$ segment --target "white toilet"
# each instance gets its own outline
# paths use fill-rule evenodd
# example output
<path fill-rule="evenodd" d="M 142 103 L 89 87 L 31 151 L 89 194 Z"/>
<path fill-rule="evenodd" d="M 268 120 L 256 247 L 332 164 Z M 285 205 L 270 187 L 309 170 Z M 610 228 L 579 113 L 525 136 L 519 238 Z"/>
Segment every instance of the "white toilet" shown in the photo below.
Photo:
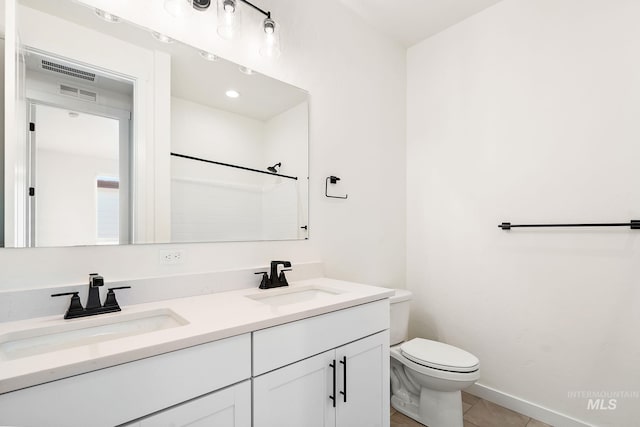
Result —
<path fill-rule="evenodd" d="M 463 414 L 461 400 L 461 390 L 475 383 L 480 377 L 479 361 L 474 355 L 450 345 L 417 337 L 407 342 L 411 292 L 397 289 L 395 295 L 390 298 L 391 313 L 390 318 L 390 347 L 391 404 L 398 411 L 417 421 L 430 427 L 463 427 Z"/>

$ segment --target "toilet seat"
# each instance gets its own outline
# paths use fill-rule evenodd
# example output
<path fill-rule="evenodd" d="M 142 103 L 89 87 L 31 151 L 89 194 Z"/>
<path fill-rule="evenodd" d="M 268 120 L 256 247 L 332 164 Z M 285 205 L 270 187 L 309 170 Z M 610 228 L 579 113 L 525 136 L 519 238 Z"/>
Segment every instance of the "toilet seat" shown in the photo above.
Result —
<path fill-rule="evenodd" d="M 446 381 L 459 382 L 476 381 L 480 376 L 480 370 L 478 365 L 478 369 L 472 372 L 456 372 L 429 367 L 415 362 L 409 359 L 403 354 L 399 345 L 390 348 L 390 356 L 401 364 L 407 368 L 423 375 L 424 375 Z"/>
<path fill-rule="evenodd" d="M 477 371 L 479 368 L 479 361 L 477 357 L 463 350 L 453 346 L 439 342 L 420 338 L 415 338 L 400 345 L 400 349 L 403 356 L 413 362 L 426 367 L 443 371 L 465 373 Z"/>

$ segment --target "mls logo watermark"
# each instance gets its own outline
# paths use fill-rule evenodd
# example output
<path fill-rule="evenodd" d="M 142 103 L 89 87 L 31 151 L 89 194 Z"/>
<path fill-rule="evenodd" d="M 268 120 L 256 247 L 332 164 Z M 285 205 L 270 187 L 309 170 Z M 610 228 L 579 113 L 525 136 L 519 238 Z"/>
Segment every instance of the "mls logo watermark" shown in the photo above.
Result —
<path fill-rule="evenodd" d="M 568 391 L 568 397 L 574 399 L 584 399 L 586 402 L 586 409 L 594 411 L 612 411 L 617 409 L 621 400 L 626 399 L 636 399 L 640 398 L 640 391 Z"/>
<path fill-rule="evenodd" d="M 615 410 L 617 406 L 617 399 L 593 399 L 589 398 L 587 402 L 587 410 Z"/>

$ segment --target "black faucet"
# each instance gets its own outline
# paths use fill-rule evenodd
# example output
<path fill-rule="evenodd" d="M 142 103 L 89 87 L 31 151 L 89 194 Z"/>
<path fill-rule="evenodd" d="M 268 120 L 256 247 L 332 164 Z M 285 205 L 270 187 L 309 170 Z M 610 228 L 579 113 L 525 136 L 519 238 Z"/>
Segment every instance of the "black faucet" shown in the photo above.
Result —
<path fill-rule="evenodd" d="M 99 287 L 102 287 L 104 284 L 104 278 L 96 273 L 92 273 L 89 277 L 89 290 L 88 297 L 86 305 L 86 310 L 92 310 L 98 308 L 102 306 L 100 299 Z"/>
<path fill-rule="evenodd" d="M 53 294 L 50 296 L 54 297 L 70 295 L 72 296 L 69 307 L 64 317 L 66 319 L 90 316 L 94 315 L 122 311 L 115 297 L 115 290 L 132 288 L 128 286 L 109 288 L 104 305 L 100 301 L 99 287 L 104 286 L 104 278 L 96 273 L 90 274 L 88 298 L 85 309 L 80 302 L 79 292 L 73 292 Z"/>
<path fill-rule="evenodd" d="M 260 289 L 268 289 L 280 287 L 284 286 L 288 286 L 288 282 L 285 275 L 285 271 L 291 271 L 291 269 L 283 269 L 278 275 L 278 265 L 281 265 L 286 268 L 291 267 L 291 262 L 287 261 L 271 261 L 270 278 L 267 274 L 267 272 L 258 272 L 254 274 L 263 274 L 261 282 L 259 286 Z"/>

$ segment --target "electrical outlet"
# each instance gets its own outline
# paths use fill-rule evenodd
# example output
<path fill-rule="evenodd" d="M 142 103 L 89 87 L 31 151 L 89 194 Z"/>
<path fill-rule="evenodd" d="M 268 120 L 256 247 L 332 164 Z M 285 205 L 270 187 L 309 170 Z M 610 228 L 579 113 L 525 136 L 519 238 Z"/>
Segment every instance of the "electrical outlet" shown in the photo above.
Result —
<path fill-rule="evenodd" d="M 159 250 L 160 264 L 164 265 L 168 265 L 183 264 L 185 257 L 185 251 L 182 249 L 177 249 L 173 250 Z"/>

